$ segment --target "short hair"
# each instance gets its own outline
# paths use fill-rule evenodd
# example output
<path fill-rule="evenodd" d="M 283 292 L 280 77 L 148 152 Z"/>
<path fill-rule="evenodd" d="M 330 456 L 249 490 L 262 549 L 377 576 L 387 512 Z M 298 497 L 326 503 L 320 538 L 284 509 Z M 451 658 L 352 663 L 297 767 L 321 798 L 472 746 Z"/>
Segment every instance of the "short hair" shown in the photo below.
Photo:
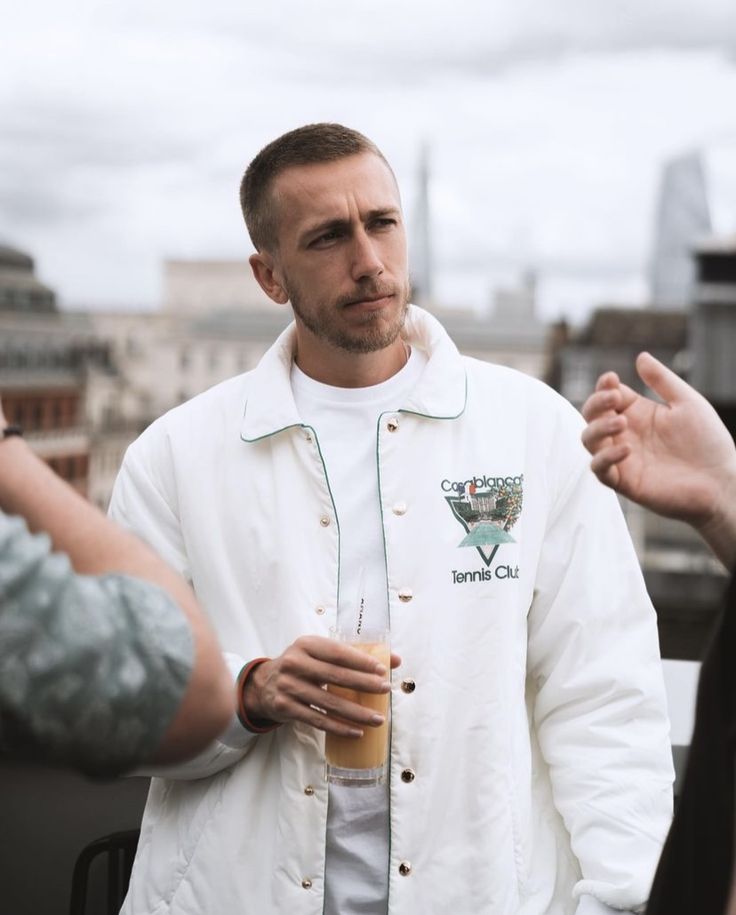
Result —
<path fill-rule="evenodd" d="M 361 133 L 336 123 L 316 123 L 300 127 L 286 133 L 271 142 L 256 155 L 247 168 L 240 185 L 240 203 L 248 232 L 256 250 L 273 249 L 277 244 L 275 212 L 271 190 L 276 177 L 290 167 L 332 161 L 363 153 L 373 153 L 383 160 L 389 168 L 387 161 L 376 145 Z"/>

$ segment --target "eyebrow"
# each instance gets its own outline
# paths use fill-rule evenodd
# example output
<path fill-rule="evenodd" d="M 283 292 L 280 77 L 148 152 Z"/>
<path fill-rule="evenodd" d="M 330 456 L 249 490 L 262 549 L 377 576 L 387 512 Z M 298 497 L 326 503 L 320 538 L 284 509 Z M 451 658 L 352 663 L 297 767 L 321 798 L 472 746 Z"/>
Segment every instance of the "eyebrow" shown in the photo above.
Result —
<path fill-rule="evenodd" d="M 343 230 L 349 227 L 351 221 L 340 219 L 329 219 L 308 227 L 300 234 L 302 243 L 312 236 L 318 235 L 324 232 L 337 229 Z M 366 213 L 365 222 L 370 222 L 376 219 L 400 215 L 400 210 L 394 206 L 382 208 L 374 209 Z"/>

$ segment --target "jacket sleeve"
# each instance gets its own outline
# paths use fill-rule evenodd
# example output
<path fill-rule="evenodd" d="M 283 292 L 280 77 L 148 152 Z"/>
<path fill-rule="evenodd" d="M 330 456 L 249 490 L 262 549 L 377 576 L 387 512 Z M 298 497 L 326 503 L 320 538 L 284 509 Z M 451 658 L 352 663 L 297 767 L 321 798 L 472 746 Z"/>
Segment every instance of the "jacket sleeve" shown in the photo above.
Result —
<path fill-rule="evenodd" d="M 639 565 L 615 494 L 600 484 L 591 471 L 579 438 L 581 422 L 577 412 L 564 412 L 551 462 L 558 467 L 559 485 L 555 484 L 537 574 L 535 597 L 528 618 L 528 668 L 536 733 L 550 776 L 555 804 L 565 823 L 583 875 L 573 891 L 584 909 L 587 895 L 615 909 L 638 910 L 645 903 L 671 817 L 673 770 L 655 612 L 648 597 Z"/>
<path fill-rule="evenodd" d="M 128 449 L 114 487 L 109 510 L 111 518 L 140 537 L 176 571 L 191 583 L 191 571 L 177 512 L 173 470 L 166 440 L 160 422 L 151 427 Z M 173 779 L 197 779 L 214 774 L 235 764 L 244 757 L 258 736 L 246 731 L 235 715 L 226 730 L 197 756 L 187 762 L 163 766 L 151 766 L 135 771 L 136 775 L 153 775 Z M 245 660 L 235 654 L 224 653 L 224 658 L 231 672 L 234 684 Z"/>
<path fill-rule="evenodd" d="M 630 910 L 614 909 L 602 903 L 592 896 L 585 894 L 579 898 L 578 905 L 575 915 L 636 915 Z"/>

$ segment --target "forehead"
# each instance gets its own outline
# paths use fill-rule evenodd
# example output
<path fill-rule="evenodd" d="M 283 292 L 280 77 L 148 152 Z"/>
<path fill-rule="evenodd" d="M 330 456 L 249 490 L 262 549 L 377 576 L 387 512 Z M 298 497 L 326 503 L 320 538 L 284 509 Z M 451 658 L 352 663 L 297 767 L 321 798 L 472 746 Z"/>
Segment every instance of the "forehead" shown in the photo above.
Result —
<path fill-rule="evenodd" d="M 274 180 L 273 195 L 282 228 L 299 230 L 310 223 L 317 223 L 333 219 L 347 219 L 377 210 L 400 209 L 400 196 L 393 173 L 382 159 L 373 153 L 362 153 L 330 162 L 293 166 L 283 171 Z M 288 220 L 281 219 L 287 214 Z"/>

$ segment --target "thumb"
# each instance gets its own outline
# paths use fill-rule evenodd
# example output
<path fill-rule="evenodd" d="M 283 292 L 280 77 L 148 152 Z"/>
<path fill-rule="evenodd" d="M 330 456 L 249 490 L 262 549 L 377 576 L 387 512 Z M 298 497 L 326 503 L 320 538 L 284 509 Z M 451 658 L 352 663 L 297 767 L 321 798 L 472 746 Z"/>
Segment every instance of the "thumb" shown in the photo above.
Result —
<path fill-rule="evenodd" d="M 636 360 L 636 369 L 643 382 L 668 404 L 687 399 L 695 393 L 694 389 L 661 362 L 647 352 L 641 352 Z"/>

